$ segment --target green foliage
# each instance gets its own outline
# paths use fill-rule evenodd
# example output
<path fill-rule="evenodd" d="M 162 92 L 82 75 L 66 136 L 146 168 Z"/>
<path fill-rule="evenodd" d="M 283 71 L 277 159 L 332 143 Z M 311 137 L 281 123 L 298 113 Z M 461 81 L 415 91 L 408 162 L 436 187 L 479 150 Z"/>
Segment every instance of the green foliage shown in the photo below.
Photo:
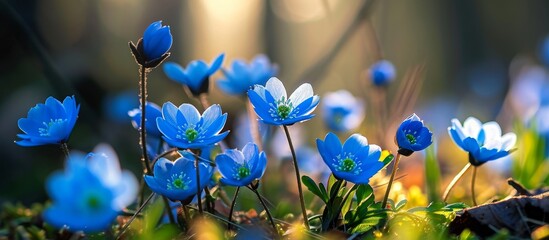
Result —
<path fill-rule="evenodd" d="M 434 146 L 429 147 L 425 150 L 426 154 L 425 161 L 425 177 L 426 177 L 425 181 L 428 198 L 429 202 L 441 200 L 440 197 L 441 196 L 440 191 L 441 180 L 440 171 L 439 165 L 436 156 L 436 143 L 433 143 Z"/>
<path fill-rule="evenodd" d="M 518 142 L 517 151 L 511 156 L 514 160 L 512 170 L 512 175 L 514 179 L 523 185 L 526 189 L 535 189 L 540 187 L 549 185 L 549 162 L 545 158 L 545 140 L 536 131 L 534 127 L 530 128 L 525 128 L 519 124 L 515 124 L 515 131 L 519 140 Z"/>

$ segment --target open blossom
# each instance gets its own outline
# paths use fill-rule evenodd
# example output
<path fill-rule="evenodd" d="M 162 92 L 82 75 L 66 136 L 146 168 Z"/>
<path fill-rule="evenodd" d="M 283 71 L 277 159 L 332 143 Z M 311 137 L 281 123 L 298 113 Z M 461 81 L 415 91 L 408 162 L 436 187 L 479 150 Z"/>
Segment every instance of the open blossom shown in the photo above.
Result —
<path fill-rule="evenodd" d="M 209 80 L 210 76 L 214 74 L 221 66 L 225 55 L 222 53 L 215 58 L 210 65 L 202 60 L 193 60 L 184 68 L 180 65 L 174 62 L 168 62 L 164 64 L 163 68 L 166 75 L 171 79 L 181 84 L 188 86 L 193 95 L 197 96 L 202 93 L 207 93 L 209 86 Z"/>
<path fill-rule="evenodd" d="M 145 175 L 145 182 L 151 189 L 151 190 L 168 198 L 173 201 L 177 200 L 184 201 L 190 201 L 197 192 L 195 157 L 193 154 L 187 151 L 181 151 L 182 156 L 174 161 L 173 162 L 165 158 L 161 158 L 154 164 L 154 176 Z M 210 179 L 214 172 L 212 167 L 202 162 L 199 163 L 200 181 L 200 187 L 204 188 L 210 183 Z"/>
<path fill-rule="evenodd" d="M 373 144 L 369 145 L 367 139 L 363 136 L 359 134 L 353 134 L 347 139 L 343 145 L 335 134 L 330 132 L 326 136 L 324 142 L 320 139 L 316 140 L 319 153 L 326 164 L 331 170 L 335 177 L 357 184 L 368 184 L 370 178 L 379 171 L 380 171 L 384 164 L 380 159 L 381 155 L 381 148 L 378 146 Z"/>
<path fill-rule="evenodd" d="M 176 147 L 186 149 L 196 149 L 203 148 L 207 146 L 215 144 L 223 139 L 228 135 L 229 131 L 220 133 L 224 126 L 227 119 L 227 113 L 223 114 L 220 106 L 215 104 L 207 108 L 201 115 L 193 105 L 184 103 L 177 108 L 172 102 L 166 102 L 162 108 L 162 117 L 158 117 L 156 120 L 158 128 L 163 135 L 163 139 L 170 145 Z"/>
<path fill-rule="evenodd" d="M 348 131 L 357 128 L 362 122 L 365 116 L 364 111 L 364 105 L 362 101 L 356 98 L 349 92 L 345 90 L 339 90 L 339 91 L 328 93 L 323 97 L 322 108 L 323 118 L 324 122 L 329 129 L 333 131 Z"/>
<path fill-rule="evenodd" d="M 421 119 L 414 113 L 402 122 L 397 130 L 396 135 L 396 141 L 399 148 L 398 152 L 406 156 L 410 155 L 415 151 L 420 151 L 426 148 L 432 144 L 432 132 L 426 127 Z"/>
<path fill-rule="evenodd" d="M 227 185 L 236 186 L 244 186 L 248 185 L 253 181 L 262 177 L 267 167 L 267 160 L 264 152 L 259 152 L 257 145 L 249 143 L 243 147 L 242 151 L 235 149 L 230 149 L 216 156 L 216 163 L 222 177 L 219 182 Z"/>
<path fill-rule="evenodd" d="M 86 155 L 72 151 L 66 163 L 65 170 L 56 172 L 49 177 L 46 182 L 46 189 L 52 201 L 51 205 L 45 209 L 43 216 L 46 222 L 57 228 L 68 227 L 71 232 L 81 231 L 88 232 L 99 232 L 109 228 L 120 211 L 132 203 L 138 195 L 138 183 L 134 175 L 129 171 L 120 169 L 119 161 L 112 149 L 106 145 L 98 145 L 91 154 Z"/>
<path fill-rule="evenodd" d="M 284 86 L 278 78 L 274 77 L 267 81 L 266 86 L 257 85 L 252 89 L 248 90 L 248 95 L 256 113 L 264 123 L 274 125 L 291 125 L 298 122 L 302 122 L 310 119 L 315 116 L 312 112 L 315 109 L 319 102 L 319 97 L 313 94 L 313 90 L 311 85 L 307 83 L 301 85 L 288 97 Z"/>
<path fill-rule="evenodd" d="M 260 85 L 264 85 L 268 79 L 275 76 L 278 71 L 278 67 L 276 64 L 272 64 L 267 56 L 261 54 L 256 56 L 249 64 L 242 60 L 237 59 L 232 62 L 231 68 L 227 69 L 223 68 L 222 71 L 226 77 L 217 81 L 218 87 L 224 92 L 231 95 L 243 95 L 256 84 Z"/>
<path fill-rule="evenodd" d="M 488 161 L 497 159 L 508 155 L 516 142 L 516 135 L 512 132 L 502 135 L 501 129 L 498 123 L 492 121 L 483 124 L 477 119 L 473 117 L 468 117 L 462 126 L 458 119 L 452 119 L 452 126 L 448 128 L 449 135 L 456 144 L 465 151 L 469 153 L 469 160 L 472 165 L 478 166 Z"/>
<path fill-rule="evenodd" d="M 41 102 L 29 110 L 27 117 L 19 119 L 18 124 L 19 128 L 25 133 L 16 135 L 22 140 L 15 142 L 21 146 L 34 146 L 50 144 L 59 144 L 67 141 L 71 133 L 76 121 L 80 107 L 76 102 L 73 95 L 73 97 L 66 97 L 62 103 L 58 100 L 52 97 L 48 97 L 43 105 Z"/>

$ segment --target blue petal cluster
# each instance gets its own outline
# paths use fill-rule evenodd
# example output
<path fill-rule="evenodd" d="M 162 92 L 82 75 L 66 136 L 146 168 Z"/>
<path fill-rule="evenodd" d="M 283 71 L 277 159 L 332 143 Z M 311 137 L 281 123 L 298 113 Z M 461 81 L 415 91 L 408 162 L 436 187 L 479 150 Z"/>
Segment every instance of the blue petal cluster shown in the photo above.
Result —
<path fill-rule="evenodd" d="M 72 152 L 66 163 L 65 171 L 54 172 L 47 180 L 46 189 L 52 200 L 52 204 L 43 213 L 44 220 L 56 228 L 68 227 L 70 232 L 83 231 L 88 233 L 102 231 L 110 227 L 119 212 L 134 201 L 138 192 L 138 183 L 134 175 L 129 171 L 120 169 L 118 159 L 112 148 L 106 145 L 99 145 L 93 152 L 87 155 Z"/>
<path fill-rule="evenodd" d="M 253 181 L 262 177 L 266 169 L 267 159 L 264 152 L 259 152 L 258 147 L 252 143 L 248 143 L 243 147 L 242 151 L 235 149 L 226 150 L 225 152 L 216 156 L 216 163 L 222 177 L 220 182 L 227 185 L 236 186 L 244 186 L 248 185 Z"/>
<path fill-rule="evenodd" d="M 332 131 L 336 131 L 340 132 L 347 131 L 357 128 L 362 122 L 365 116 L 365 111 L 363 102 L 359 99 L 355 98 L 351 93 L 345 90 L 339 90 L 339 91 L 328 93 L 323 97 L 322 107 L 323 119 L 326 126 Z"/>
<path fill-rule="evenodd" d="M 197 193 L 196 174 L 196 168 L 194 162 L 194 155 L 187 151 L 182 151 L 182 156 L 174 161 L 173 162 L 165 158 L 161 158 L 154 164 L 154 176 L 145 175 L 145 181 L 151 190 L 168 198 L 173 201 L 177 200 L 184 201 L 189 201 Z M 210 179 L 214 172 L 212 167 L 204 163 L 200 162 L 199 164 L 200 180 L 201 189 L 205 188 L 210 183 Z"/>
<path fill-rule="evenodd" d="M 224 52 L 214 59 L 210 65 L 202 60 L 197 60 L 191 61 L 185 69 L 180 65 L 174 62 L 168 62 L 164 64 L 163 68 L 166 75 L 171 79 L 181 84 L 188 86 L 191 91 L 194 95 L 198 95 L 202 93 L 208 92 L 209 84 L 209 77 L 214 73 L 220 68 L 224 58 Z"/>
<path fill-rule="evenodd" d="M 171 47 L 173 40 L 170 30 L 170 26 L 162 26 L 162 21 L 156 21 L 149 25 L 149 27 L 145 31 L 143 37 L 143 48 L 145 56 L 148 61 L 152 61 L 161 57 L 168 52 Z"/>
<path fill-rule="evenodd" d="M 230 69 L 221 69 L 225 76 L 225 79 L 221 79 L 217 81 L 218 87 L 224 92 L 230 95 L 243 95 L 256 84 L 260 85 L 264 85 L 268 79 L 275 76 L 278 71 L 278 67 L 276 64 L 272 64 L 267 56 L 263 55 L 258 55 L 248 64 L 242 60 L 238 59 L 233 61 Z"/>
<path fill-rule="evenodd" d="M 399 148 L 399 153 L 407 156 L 411 155 L 415 151 L 420 151 L 426 148 L 432 144 L 432 132 L 426 127 L 421 119 L 414 113 L 402 122 L 397 130 L 396 135 L 396 141 Z"/>
<path fill-rule="evenodd" d="M 40 103 L 30 109 L 26 118 L 22 118 L 18 120 L 18 127 L 25 133 L 16 135 L 22 140 L 15 142 L 21 146 L 34 146 L 50 144 L 59 144 L 67 141 L 71 133 L 76 121 L 80 107 L 73 97 L 66 97 L 62 103 L 58 100 L 52 97 L 48 97 L 44 104 Z"/>
<path fill-rule="evenodd" d="M 257 85 L 252 89 L 248 90 L 248 95 L 256 113 L 264 123 L 274 125 L 291 125 L 298 122 L 302 122 L 310 119 L 316 115 L 312 113 L 320 101 L 317 95 L 313 95 L 313 90 L 311 85 L 307 83 L 300 85 L 288 98 L 285 87 L 279 79 L 274 77 L 267 81 L 266 86 Z"/>
<path fill-rule="evenodd" d="M 158 128 L 162 134 L 165 141 L 172 146 L 185 149 L 196 149 L 203 148 L 207 146 L 215 144 L 223 139 L 228 135 L 229 131 L 220 133 L 224 126 L 227 119 L 227 113 L 223 114 L 220 106 L 215 104 L 207 108 L 201 116 L 198 111 L 192 104 L 183 104 L 177 107 L 171 102 L 166 102 L 162 108 L 162 117 L 158 117 L 156 120 Z"/>
<path fill-rule="evenodd" d="M 146 107 L 145 126 L 147 134 L 158 138 L 162 136 L 162 133 L 158 129 L 156 122 L 157 118 L 163 116 L 160 108 L 157 104 L 150 102 L 146 102 Z M 139 130 L 141 122 L 141 111 L 138 107 L 128 112 L 128 114 L 131 118 L 132 124 L 135 129 Z"/>
<path fill-rule="evenodd" d="M 324 161 L 331 170 L 335 177 L 357 184 L 368 184 L 370 178 L 380 170 L 382 169 L 384 162 L 380 161 L 381 153 L 381 148 L 375 144 L 369 145 L 366 137 L 359 134 L 353 134 L 347 139 L 343 145 L 335 134 L 330 132 L 326 136 L 324 141 L 317 139 L 317 147 L 320 154 Z"/>
<path fill-rule="evenodd" d="M 516 135 L 511 132 L 502 136 L 501 128 L 498 123 L 492 121 L 483 124 L 477 119 L 473 117 L 468 117 L 462 126 L 458 119 L 452 119 L 452 126 L 448 128 L 449 135 L 457 145 L 465 151 L 469 153 L 469 160 L 472 165 L 478 166 L 488 161 L 497 159 L 508 155 L 516 142 Z"/>
<path fill-rule="evenodd" d="M 372 65 L 370 68 L 370 78 L 374 85 L 379 86 L 383 86 L 387 85 L 394 80 L 396 76 L 396 72 L 395 68 L 391 62 L 386 60 L 380 60 Z"/>

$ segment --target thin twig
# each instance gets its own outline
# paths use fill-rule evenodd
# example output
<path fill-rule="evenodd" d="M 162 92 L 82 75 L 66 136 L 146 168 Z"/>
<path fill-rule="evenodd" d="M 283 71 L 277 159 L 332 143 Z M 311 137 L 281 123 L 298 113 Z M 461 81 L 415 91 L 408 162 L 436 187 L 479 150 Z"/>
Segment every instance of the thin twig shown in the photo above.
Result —
<path fill-rule="evenodd" d="M 116 239 L 120 239 L 120 237 L 124 234 L 127 229 L 139 214 L 155 195 L 154 191 L 153 193 L 150 194 L 150 195 L 134 214 L 122 228 L 116 238 Z"/>
<path fill-rule="evenodd" d="M 342 48 L 347 41 L 353 34 L 357 30 L 361 23 L 369 14 L 373 4 L 375 0 L 366 0 L 362 5 L 353 19 L 349 25 L 345 29 L 342 34 L 335 34 L 340 36 L 340 38 L 336 40 L 332 47 L 325 48 L 330 50 L 321 57 L 299 76 L 298 81 L 303 82 L 308 82 L 312 84 L 315 81 L 322 79 L 321 76 L 325 73 L 328 68 L 327 67 L 333 60 L 337 54 Z"/>

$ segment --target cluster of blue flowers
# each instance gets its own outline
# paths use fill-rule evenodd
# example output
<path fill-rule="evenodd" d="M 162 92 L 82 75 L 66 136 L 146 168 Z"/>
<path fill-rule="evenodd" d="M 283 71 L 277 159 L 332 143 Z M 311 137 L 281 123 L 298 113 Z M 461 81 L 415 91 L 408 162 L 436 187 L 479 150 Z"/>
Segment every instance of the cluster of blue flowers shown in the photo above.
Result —
<path fill-rule="evenodd" d="M 148 101 L 143 117 L 140 109 L 131 110 L 129 114 L 136 129 L 143 130 L 140 120 L 144 117 L 145 128 L 148 134 L 146 143 L 156 145 L 147 153 L 155 160 L 152 173 L 145 173 L 144 180 L 151 190 L 173 201 L 177 200 L 187 204 L 197 195 L 201 206 L 200 194 L 210 183 L 216 167 L 221 176 L 220 183 L 236 187 L 249 186 L 262 177 L 267 168 L 267 156 L 256 143 L 249 142 L 241 149 L 225 149 L 212 160 L 210 150 L 226 138 L 230 131 L 224 131 L 228 113 L 223 113 L 220 104 L 209 105 L 201 114 L 194 105 L 186 103 L 177 106 L 170 102 L 163 103 L 162 108 Z M 45 221 L 59 228 L 66 226 L 71 230 L 90 232 L 102 231 L 109 227 L 121 210 L 134 202 L 138 189 L 136 178 L 127 171 L 121 171 L 117 158 L 112 149 L 102 146 L 87 155 L 72 153 L 67 158 L 65 172 L 55 172 L 47 181 L 47 189 L 53 203 L 44 213 Z M 231 69 L 223 69 L 225 78 L 216 82 L 220 89 L 230 95 L 247 95 L 259 120 L 264 124 L 285 127 L 312 119 L 321 98 L 314 94 L 312 86 L 306 83 L 301 85 L 289 97 L 282 81 L 275 77 L 279 68 L 263 55 L 259 55 L 248 64 L 241 60 L 234 60 Z M 356 184 L 368 184 L 370 179 L 384 167 L 381 147 L 369 143 L 367 138 L 357 133 L 352 134 L 342 143 L 335 133 L 329 132 L 324 139 L 316 139 L 318 152 L 335 177 Z M 43 104 L 39 104 L 29 110 L 27 118 L 21 118 L 18 123 L 24 134 L 19 134 L 17 144 L 21 146 L 33 146 L 49 144 L 65 145 L 78 117 L 79 107 L 73 97 L 67 97 L 62 103 L 50 96 Z M 475 166 L 508 155 L 516 141 L 516 134 L 509 133 L 502 136 L 500 126 L 494 122 L 482 124 L 477 119 L 470 117 L 462 124 L 456 119 L 452 120 L 452 125 L 447 131 L 458 146 L 469 153 L 471 163 Z M 322 107 L 324 123 L 332 131 L 345 132 L 358 128 L 364 118 L 364 106 L 361 100 L 353 97 L 347 90 L 326 94 Z M 172 38 L 169 28 L 158 21 L 150 25 L 137 45 L 130 44 L 137 62 L 144 67 L 153 68 L 160 64 L 169 54 Z M 191 61 L 185 69 L 176 63 L 169 62 L 164 64 L 164 71 L 169 78 L 188 87 L 195 96 L 208 93 L 210 77 L 220 68 L 224 59 L 224 54 L 220 54 L 209 65 L 203 61 Z M 432 133 L 417 115 L 413 114 L 401 123 L 395 135 L 399 155 L 408 156 L 414 152 L 423 150 L 432 144 Z M 395 78 L 395 69 L 389 61 L 382 61 L 371 66 L 372 82 L 381 87 Z M 179 157 L 174 160 L 164 157 L 157 157 L 166 150 L 168 145 L 178 149 Z"/>

